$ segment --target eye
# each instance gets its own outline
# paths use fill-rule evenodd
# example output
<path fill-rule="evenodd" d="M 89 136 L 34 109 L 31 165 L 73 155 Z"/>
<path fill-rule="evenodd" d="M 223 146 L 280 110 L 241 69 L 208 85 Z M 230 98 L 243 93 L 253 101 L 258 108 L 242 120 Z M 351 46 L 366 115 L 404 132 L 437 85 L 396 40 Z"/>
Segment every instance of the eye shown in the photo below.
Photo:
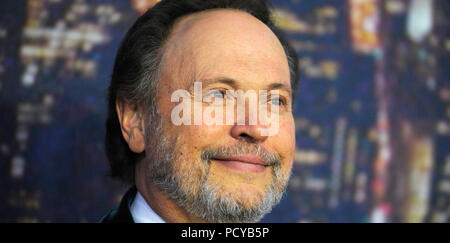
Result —
<path fill-rule="evenodd" d="M 225 98 L 225 91 L 221 90 L 212 90 L 210 91 L 205 94 L 205 98 L 223 99 Z"/>
<path fill-rule="evenodd" d="M 271 99 L 269 101 L 270 104 L 280 106 L 280 105 L 284 105 L 284 101 L 279 97 L 271 97 Z"/>

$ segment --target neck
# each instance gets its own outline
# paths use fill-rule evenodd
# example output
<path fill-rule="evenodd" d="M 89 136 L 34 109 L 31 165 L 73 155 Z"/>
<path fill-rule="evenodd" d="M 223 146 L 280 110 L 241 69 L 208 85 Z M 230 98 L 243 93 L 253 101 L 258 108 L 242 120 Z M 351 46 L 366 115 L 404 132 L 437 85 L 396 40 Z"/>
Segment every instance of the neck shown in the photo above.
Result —
<path fill-rule="evenodd" d="M 172 223 L 195 223 L 206 222 L 199 218 L 189 214 L 184 209 L 180 207 L 171 199 L 163 192 L 157 188 L 153 182 L 148 179 L 147 168 L 145 160 L 141 160 L 136 166 L 135 175 L 136 175 L 135 179 L 136 187 L 152 210 L 160 216 L 165 222 Z"/>

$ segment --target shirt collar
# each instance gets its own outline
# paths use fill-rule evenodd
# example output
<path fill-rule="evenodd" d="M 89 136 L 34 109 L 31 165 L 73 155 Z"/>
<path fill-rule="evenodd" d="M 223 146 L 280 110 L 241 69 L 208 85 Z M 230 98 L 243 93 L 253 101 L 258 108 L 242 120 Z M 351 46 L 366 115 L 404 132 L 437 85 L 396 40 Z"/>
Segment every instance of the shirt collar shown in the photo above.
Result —
<path fill-rule="evenodd" d="M 130 209 L 131 213 L 132 216 L 135 223 L 165 223 L 165 222 L 160 216 L 155 213 L 142 196 L 139 192 L 137 192 Z"/>

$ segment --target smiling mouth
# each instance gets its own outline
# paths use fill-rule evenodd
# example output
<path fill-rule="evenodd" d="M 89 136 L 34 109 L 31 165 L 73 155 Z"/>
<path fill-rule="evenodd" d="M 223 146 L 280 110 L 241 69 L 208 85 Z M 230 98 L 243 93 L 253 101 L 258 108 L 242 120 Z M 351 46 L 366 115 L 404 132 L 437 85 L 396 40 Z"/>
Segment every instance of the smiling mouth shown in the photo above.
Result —
<path fill-rule="evenodd" d="M 233 169 L 245 171 L 254 172 L 260 173 L 265 171 L 266 167 L 268 167 L 269 166 L 267 162 L 260 157 L 259 156 L 249 155 L 241 155 L 239 156 L 227 156 L 215 158 L 212 158 L 211 160 L 219 163 L 226 167 Z"/>

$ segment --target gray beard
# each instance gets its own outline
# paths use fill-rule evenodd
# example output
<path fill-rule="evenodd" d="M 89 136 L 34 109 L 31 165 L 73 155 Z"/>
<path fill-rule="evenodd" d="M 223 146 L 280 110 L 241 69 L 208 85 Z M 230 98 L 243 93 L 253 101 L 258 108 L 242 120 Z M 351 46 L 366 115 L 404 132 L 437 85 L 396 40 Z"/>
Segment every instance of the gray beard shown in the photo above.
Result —
<path fill-rule="evenodd" d="M 234 223 L 257 222 L 266 214 L 270 212 L 275 205 L 278 204 L 285 192 L 286 187 L 290 174 L 284 176 L 281 172 L 281 165 L 279 156 L 270 155 L 258 145 L 250 146 L 242 146 L 224 147 L 213 150 L 206 150 L 202 152 L 202 161 L 204 166 L 200 170 L 200 176 L 192 176 L 184 178 L 176 173 L 174 159 L 176 141 L 169 138 L 163 131 L 161 119 L 152 119 L 157 122 L 156 126 L 147 126 L 148 138 L 154 141 L 147 141 L 148 146 L 146 150 L 148 169 L 148 179 L 160 190 L 188 213 L 209 222 L 228 223 Z M 208 182 L 210 163 L 211 158 L 217 155 L 234 154 L 241 154 L 243 153 L 251 153 L 259 155 L 268 162 L 272 171 L 273 178 L 272 182 L 268 187 L 259 204 L 250 208 L 246 207 L 229 193 L 220 191 L 221 186 Z M 199 175 L 199 169 L 191 167 L 192 173 L 186 173 L 190 175 Z M 194 191 L 189 189 L 191 185 L 195 185 Z M 156 141 L 148 137 L 156 138 Z"/>

